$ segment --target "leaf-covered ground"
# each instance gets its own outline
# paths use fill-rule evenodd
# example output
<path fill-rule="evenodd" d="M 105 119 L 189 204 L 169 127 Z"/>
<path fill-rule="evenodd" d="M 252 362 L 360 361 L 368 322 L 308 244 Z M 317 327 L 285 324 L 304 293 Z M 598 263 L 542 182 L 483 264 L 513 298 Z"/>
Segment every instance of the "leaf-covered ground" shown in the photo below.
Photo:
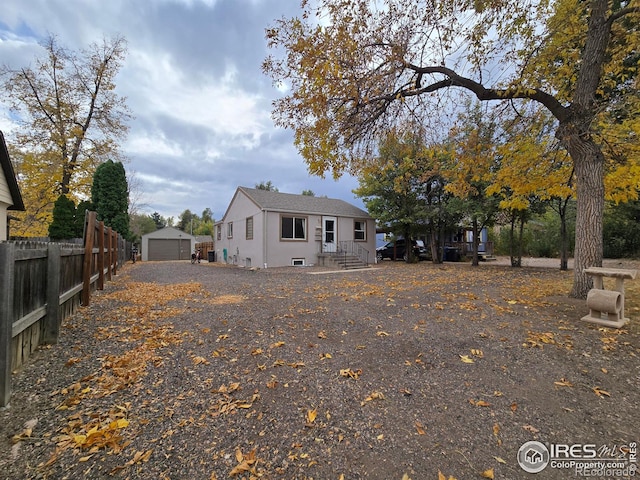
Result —
<path fill-rule="evenodd" d="M 587 311 L 584 302 L 565 298 L 573 275 L 553 268 L 512 268 L 494 265 L 385 263 L 368 270 L 336 274 L 321 268 L 282 268 L 255 271 L 205 264 L 154 262 L 128 265 L 114 281 L 93 297 L 92 304 L 64 323 L 59 344 L 43 348 L 15 375 L 11 407 L 0 412 L 0 478 L 245 479 L 413 479 L 534 478 L 519 468 L 515 455 L 525 441 L 623 445 L 640 439 L 640 289 L 636 282 L 627 284 L 628 314 L 633 321 L 622 330 L 605 329 L 579 320 Z M 565 479 L 574 475 L 548 468 L 535 479 Z"/>

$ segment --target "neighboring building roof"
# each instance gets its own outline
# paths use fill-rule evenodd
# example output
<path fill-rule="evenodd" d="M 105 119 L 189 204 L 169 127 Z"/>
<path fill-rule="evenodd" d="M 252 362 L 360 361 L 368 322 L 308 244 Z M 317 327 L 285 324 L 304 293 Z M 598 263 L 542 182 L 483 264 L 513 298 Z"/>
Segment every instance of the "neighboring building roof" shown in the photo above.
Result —
<path fill-rule="evenodd" d="M 0 163 L 14 204 L 10 206 L 6 209 L 11 210 L 24 211 L 25 209 L 23 201 L 12 164 L 11 163 L 8 152 L 3 133 L 0 130 Z"/>
<path fill-rule="evenodd" d="M 168 226 L 161 229 L 156 230 L 152 232 L 142 235 L 142 237 L 168 239 L 166 238 L 174 239 L 178 238 L 191 239 L 195 240 L 195 237 L 187 233 L 173 227 L 168 227 Z"/>
<path fill-rule="evenodd" d="M 369 214 L 365 211 L 339 199 L 335 199 L 305 195 L 283 193 L 259 189 L 243 187 L 238 187 L 238 191 L 242 192 L 256 204 L 260 208 L 264 210 L 291 213 L 333 215 L 347 217 L 366 218 L 370 218 Z"/>
<path fill-rule="evenodd" d="M 209 243 L 213 242 L 213 240 L 212 236 L 208 235 L 197 235 L 195 236 L 197 244 L 198 243 Z"/>

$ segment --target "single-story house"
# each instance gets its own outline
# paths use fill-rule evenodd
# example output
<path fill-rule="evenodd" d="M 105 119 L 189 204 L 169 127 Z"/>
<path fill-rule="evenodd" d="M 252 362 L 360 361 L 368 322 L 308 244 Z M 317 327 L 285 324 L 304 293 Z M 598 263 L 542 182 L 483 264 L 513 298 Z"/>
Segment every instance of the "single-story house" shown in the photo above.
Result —
<path fill-rule="evenodd" d="M 9 231 L 10 219 L 14 218 L 7 213 L 10 211 L 24 211 L 25 209 L 22 198 L 13 167 L 11 163 L 3 133 L 0 130 L 0 226 L 0 241 L 6 241 L 10 236 Z"/>
<path fill-rule="evenodd" d="M 164 227 L 164 228 L 142 235 L 141 244 L 141 254 L 142 261 L 187 260 L 191 258 L 191 254 L 195 251 L 196 245 L 196 237 L 172 227 Z"/>
<path fill-rule="evenodd" d="M 375 263 L 376 236 L 374 219 L 365 211 L 342 200 L 304 195 L 290 194 L 244 187 L 238 187 L 222 219 L 215 224 L 215 235 L 216 261 L 235 264 L 247 267 L 267 267 L 323 264 L 326 257 L 339 252 L 356 255 L 366 264 Z"/>

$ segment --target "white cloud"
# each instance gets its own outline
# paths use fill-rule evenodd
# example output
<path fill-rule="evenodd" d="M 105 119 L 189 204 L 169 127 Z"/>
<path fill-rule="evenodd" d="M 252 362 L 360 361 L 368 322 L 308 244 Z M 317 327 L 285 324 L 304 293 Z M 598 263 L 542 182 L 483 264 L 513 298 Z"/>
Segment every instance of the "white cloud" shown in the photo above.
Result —
<path fill-rule="evenodd" d="M 136 51 L 130 53 L 131 66 L 129 70 L 132 80 L 128 87 L 139 105 L 140 116 L 149 117 L 159 116 L 170 118 L 179 123 L 207 129 L 230 141 L 240 141 L 248 148 L 255 147 L 260 136 L 272 127 L 268 112 L 261 105 L 265 101 L 258 95 L 237 88 L 237 69 L 232 65 L 228 66 L 223 77 L 219 79 L 211 78 L 204 81 L 190 78 L 188 72 L 179 70 L 168 55 L 150 55 L 144 52 Z"/>
<path fill-rule="evenodd" d="M 60 45 L 76 51 L 114 35 L 123 35 L 128 43 L 128 53 L 122 69 L 116 79 L 116 93 L 125 97 L 134 117 L 130 123 L 130 133 L 121 148 L 129 160 L 124 166 L 135 175 L 145 203 L 143 210 L 176 217 L 186 209 L 199 213 L 210 207 L 217 218 L 221 217 L 236 188 L 241 185 L 251 187 L 260 182 L 271 180 L 281 191 L 297 193 L 309 188 L 318 194 L 353 201 L 354 180 L 348 177 L 338 182 L 309 177 L 306 166 L 294 147 L 291 133 L 275 128 L 270 117 L 271 101 L 282 94 L 286 85 L 279 92 L 261 72 L 260 65 L 267 53 L 263 30 L 279 17 L 296 14 L 299 2 L 292 0 L 162 0 L 131 2 L 120 0 L 88 0 L 69 2 L 65 0 L 3 0 L 0 21 L 0 60 L 17 67 L 31 63 L 36 54 L 44 53 L 36 44 L 49 33 L 56 35 Z M 16 128 L 7 113 L 0 110 L 0 128 L 6 132 Z"/>

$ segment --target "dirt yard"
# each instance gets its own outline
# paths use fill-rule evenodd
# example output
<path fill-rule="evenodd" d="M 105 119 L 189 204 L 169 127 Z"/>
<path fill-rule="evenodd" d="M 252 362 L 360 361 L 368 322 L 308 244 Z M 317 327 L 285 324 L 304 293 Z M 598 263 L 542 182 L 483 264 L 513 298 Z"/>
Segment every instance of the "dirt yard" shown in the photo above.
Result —
<path fill-rule="evenodd" d="M 247 479 L 252 478 L 337 480 L 566 479 L 575 477 L 575 471 L 548 467 L 538 474 L 525 473 L 516 460 L 522 444 L 534 440 L 547 444 L 595 444 L 600 456 L 622 455 L 627 466 L 633 443 L 640 441 L 640 280 L 627 283 L 627 312 L 632 321 L 622 330 L 613 330 L 579 321 L 587 312 L 585 302 L 567 299 L 573 272 L 560 272 L 555 262 L 543 268 L 531 260 L 518 270 L 497 261 L 480 265 L 385 262 L 367 270 L 340 273 L 321 268 L 281 268 L 253 271 L 232 267 L 174 262 L 129 264 L 106 289 L 92 297 L 92 304 L 64 323 L 59 344 L 43 347 L 13 379 L 14 392 L 10 407 L 0 411 L 0 479 Z M 609 266 L 639 268 L 638 262 L 610 262 Z M 630 478 L 619 475 L 592 478 Z"/>

